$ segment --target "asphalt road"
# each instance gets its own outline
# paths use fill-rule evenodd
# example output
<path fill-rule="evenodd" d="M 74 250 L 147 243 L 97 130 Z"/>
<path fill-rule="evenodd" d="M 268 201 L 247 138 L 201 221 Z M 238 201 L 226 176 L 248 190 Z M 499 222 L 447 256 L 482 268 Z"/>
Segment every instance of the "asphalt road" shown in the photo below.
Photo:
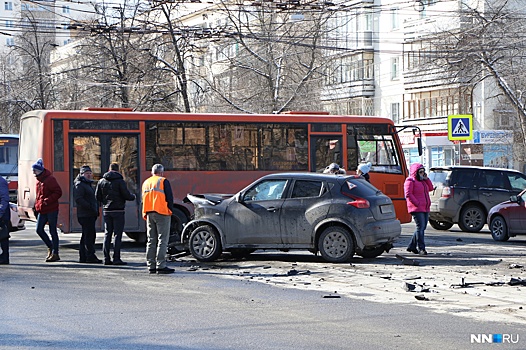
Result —
<path fill-rule="evenodd" d="M 403 252 L 412 228 L 404 224 L 404 233 L 394 250 L 378 259 L 356 259 L 350 264 L 327 264 L 311 254 L 271 252 L 253 254 L 248 260 L 236 261 L 225 256 L 215 263 L 201 264 L 189 257 L 179 257 L 169 264 L 176 269 L 175 275 L 148 275 L 144 261 L 144 247 L 126 240 L 122 257 L 129 262 L 128 267 L 78 264 L 78 235 L 61 235 L 61 262 L 45 264 L 46 249 L 34 232 L 34 225 L 28 223 L 26 231 L 12 233 L 11 266 L 0 266 L 0 349 L 345 349 L 495 349 L 525 349 L 524 302 L 523 287 L 504 285 L 477 285 L 467 288 L 452 288 L 447 284 L 462 275 L 477 283 L 489 277 L 493 280 L 524 276 L 524 268 L 507 266 L 523 259 L 526 240 L 520 239 L 495 247 L 487 233 L 468 236 L 459 232 L 428 232 L 428 257 L 418 257 L 419 266 L 403 264 L 394 254 Z M 474 344 L 471 336 L 491 334 L 509 335 L 516 343 Z M 430 291 L 408 292 L 401 286 L 407 282 L 420 286 L 428 287 Z M 516 294 L 518 300 L 511 301 L 500 295 Z M 418 301 L 417 294 L 429 300 Z M 506 277 L 494 271 L 506 272 Z M 101 233 L 98 238 L 100 252 Z"/>

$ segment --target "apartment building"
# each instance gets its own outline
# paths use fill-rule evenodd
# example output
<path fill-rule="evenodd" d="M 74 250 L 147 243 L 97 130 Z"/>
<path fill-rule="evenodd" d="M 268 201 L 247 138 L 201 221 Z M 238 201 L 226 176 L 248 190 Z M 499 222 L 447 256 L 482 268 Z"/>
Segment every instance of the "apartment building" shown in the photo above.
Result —
<path fill-rule="evenodd" d="M 495 8 L 487 6 L 486 1 L 426 0 L 351 0 L 333 5 L 334 15 L 325 25 L 332 28 L 322 37 L 321 52 L 325 64 L 321 71 L 320 78 L 323 82 L 316 98 L 321 109 L 337 114 L 374 115 L 389 117 L 402 126 L 416 125 L 421 129 L 424 154 L 419 156 L 416 150 L 416 136 L 410 128 L 400 133 L 408 162 L 422 162 L 427 167 L 458 164 L 494 166 L 524 170 L 524 159 L 516 156 L 520 150 L 516 133 L 516 110 L 499 88 L 498 82 L 490 78 L 475 80 L 445 74 L 450 67 L 437 65 L 444 54 L 444 50 L 437 54 L 436 38 L 448 32 L 457 32 L 470 24 L 473 19 L 466 14 L 466 5 L 482 14 Z M 174 20 L 189 30 L 201 29 L 201 35 L 195 35 L 196 45 L 187 60 L 190 78 L 196 82 L 190 85 L 195 111 L 206 111 L 212 91 L 206 88 L 207 81 L 230 83 L 231 58 L 240 53 L 240 45 L 226 39 L 230 27 L 226 17 L 218 11 L 214 4 L 187 11 Z M 448 137 L 448 115 L 473 115 L 474 139 L 466 141 L 450 141 Z M 295 2 L 295 10 L 290 11 L 290 20 L 301 22 L 313 11 L 313 6 L 296 6 L 302 3 Z"/>
<path fill-rule="evenodd" d="M 516 117 L 516 112 L 502 95 L 494 79 L 486 79 L 479 81 L 469 82 L 465 79 L 443 73 L 447 66 L 442 67 L 431 64 L 445 54 L 435 52 L 433 41 L 439 34 L 456 32 L 472 22 L 472 18 L 466 18 L 466 4 L 482 13 L 496 8 L 489 7 L 482 1 L 473 1 L 469 2 L 426 0 L 412 2 L 393 0 L 383 1 L 377 17 L 378 40 L 375 49 L 375 93 L 374 102 L 376 114 L 388 116 L 401 125 L 417 125 L 421 128 L 424 153 L 422 157 L 418 156 L 414 133 L 409 129 L 400 135 L 404 144 L 407 162 L 421 162 L 427 167 L 443 165 L 468 165 L 491 166 L 524 170 L 524 161 L 519 157 L 513 156 L 521 151 L 514 147 L 513 121 Z M 473 116 L 473 139 L 466 141 L 450 141 L 448 137 L 448 116 L 469 114 Z"/>

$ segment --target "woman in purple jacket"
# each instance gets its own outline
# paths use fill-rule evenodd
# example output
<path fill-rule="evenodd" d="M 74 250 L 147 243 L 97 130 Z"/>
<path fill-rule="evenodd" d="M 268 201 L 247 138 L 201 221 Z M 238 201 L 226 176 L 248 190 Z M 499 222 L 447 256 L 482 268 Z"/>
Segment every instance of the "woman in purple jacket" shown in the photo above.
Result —
<path fill-rule="evenodd" d="M 410 242 L 407 251 L 422 255 L 427 255 L 427 252 L 425 248 L 424 233 L 428 222 L 431 202 L 429 192 L 433 190 L 433 185 L 431 181 L 428 177 L 422 164 L 418 163 L 413 163 L 410 168 L 410 176 L 405 180 L 404 187 L 404 192 L 407 204 L 408 211 L 412 216 L 416 224 L 416 229 Z"/>

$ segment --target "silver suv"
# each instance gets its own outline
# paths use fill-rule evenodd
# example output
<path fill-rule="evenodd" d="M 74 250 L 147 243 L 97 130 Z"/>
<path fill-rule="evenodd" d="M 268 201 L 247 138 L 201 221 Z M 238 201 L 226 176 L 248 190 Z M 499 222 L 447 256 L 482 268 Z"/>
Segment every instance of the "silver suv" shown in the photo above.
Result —
<path fill-rule="evenodd" d="M 509 199 L 511 195 L 518 195 L 526 186 L 526 176 L 516 170 L 484 167 L 464 166 L 444 166 L 430 168 L 429 176 L 434 186 L 434 190 L 430 192 L 431 200 L 430 218 L 429 222 L 432 227 L 439 230 L 448 230 L 455 224 L 459 225 L 460 229 L 465 232 L 478 232 L 484 227 L 489 210 L 494 206 Z"/>

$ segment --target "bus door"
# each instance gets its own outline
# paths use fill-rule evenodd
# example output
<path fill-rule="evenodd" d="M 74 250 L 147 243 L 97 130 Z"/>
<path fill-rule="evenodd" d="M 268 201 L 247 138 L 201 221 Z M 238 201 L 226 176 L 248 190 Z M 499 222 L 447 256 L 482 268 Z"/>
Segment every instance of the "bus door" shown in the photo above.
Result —
<path fill-rule="evenodd" d="M 108 170 L 110 164 L 114 162 L 119 164 L 120 172 L 123 176 L 129 191 L 137 196 L 136 201 L 126 201 L 125 214 L 125 231 L 138 231 L 142 218 L 140 214 L 140 188 L 138 151 L 139 139 L 138 135 L 118 134 L 92 134 L 84 133 L 78 134 L 70 135 L 71 152 L 69 170 L 70 168 L 71 184 L 72 189 L 74 180 L 79 173 L 80 168 L 84 165 L 89 165 L 94 173 L 94 189 L 96 184 Z M 70 206 L 70 225 L 72 233 L 81 231 L 81 227 L 77 219 L 77 207 L 73 197 L 73 191 L 71 191 Z M 104 231 L 103 220 L 101 216 L 97 221 L 97 232 Z"/>
<path fill-rule="evenodd" d="M 311 159 L 310 164 L 310 171 L 315 172 L 322 172 L 326 167 L 332 163 L 337 163 L 338 165 L 343 167 L 342 158 L 343 160 L 342 149 L 342 136 L 340 135 L 325 136 L 311 135 L 310 138 L 310 155 Z"/>

